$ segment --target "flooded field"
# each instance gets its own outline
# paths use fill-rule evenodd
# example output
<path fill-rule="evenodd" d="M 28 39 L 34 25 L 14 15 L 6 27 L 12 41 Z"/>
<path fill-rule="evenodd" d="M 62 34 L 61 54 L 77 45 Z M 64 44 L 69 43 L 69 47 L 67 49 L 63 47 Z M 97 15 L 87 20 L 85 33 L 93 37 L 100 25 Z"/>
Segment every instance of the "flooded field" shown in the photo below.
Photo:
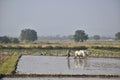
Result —
<path fill-rule="evenodd" d="M 68 58 L 64 57 L 48 56 L 39 56 L 25 55 L 27 56 L 22 56 L 18 64 L 16 72 L 18 72 L 15 74 L 94 74 L 92 75 L 97 74 L 99 75 L 100 74 L 104 75 L 102 74 L 112 75 L 116 75 L 120 74 L 120 59 L 106 58 L 96 58 L 80 59 L 75 59 L 72 57 Z"/>
<path fill-rule="evenodd" d="M 120 73 L 120 59 L 108 58 L 95 58 L 79 59 L 75 59 L 72 57 L 68 58 L 64 57 L 52 56 L 37 56 L 29 55 L 25 55 L 20 58 L 20 59 L 17 66 L 16 74 L 34 74 L 40 74 L 44 75 L 49 74 L 55 74 L 72 75 L 119 75 Z M 108 77 L 77 77 L 54 77 L 50 76 L 52 77 L 5 77 L 0 80 L 119 80 L 120 78 Z"/>

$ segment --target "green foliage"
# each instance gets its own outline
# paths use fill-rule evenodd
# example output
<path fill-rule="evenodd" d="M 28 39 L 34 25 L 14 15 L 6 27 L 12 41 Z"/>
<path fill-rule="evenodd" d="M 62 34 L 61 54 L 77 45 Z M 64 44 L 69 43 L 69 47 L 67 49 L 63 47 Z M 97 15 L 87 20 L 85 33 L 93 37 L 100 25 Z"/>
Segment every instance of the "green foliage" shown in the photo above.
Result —
<path fill-rule="evenodd" d="M 19 40 L 16 38 L 10 38 L 12 44 L 13 43 L 19 43 Z"/>
<path fill-rule="evenodd" d="M 94 49 L 105 50 L 109 50 L 116 51 L 120 51 L 120 47 L 110 46 L 92 46 L 90 47 Z"/>
<path fill-rule="evenodd" d="M 5 36 L 1 37 L 0 38 L 0 43 L 19 43 L 19 40 L 17 38 L 13 38 Z"/>
<path fill-rule="evenodd" d="M 116 40 L 120 40 L 120 32 L 119 32 L 115 34 L 115 38 Z"/>
<path fill-rule="evenodd" d="M 0 37 L 0 43 L 10 43 L 10 39 L 6 36 L 2 36 L 4 37 Z"/>
<path fill-rule="evenodd" d="M 84 30 L 77 30 L 76 32 L 75 30 L 75 35 L 73 36 L 75 41 L 77 42 L 81 41 L 79 42 L 83 42 L 83 41 L 88 39 L 88 35 L 86 34 Z"/>
<path fill-rule="evenodd" d="M 97 49 L 89 49 L 90 55 L 92 57 L 105 57 L 109 58 L 107 57 L 112 58 L 120 58 L 120 56 L 119 51 L 109 50 Z"/>
<path fill-rule="evenodd" d="M 29 29 L 25 29 L 21 31 L 20 37 L 21 41 L 33 41 L 37 40 L 37 32 L 35 30 Z"/>
<path fill-rule="evenodd" d="M 100 36 L 98 35 L 94 35 L 93 37 L 96 41 L 100 39 Z"/>

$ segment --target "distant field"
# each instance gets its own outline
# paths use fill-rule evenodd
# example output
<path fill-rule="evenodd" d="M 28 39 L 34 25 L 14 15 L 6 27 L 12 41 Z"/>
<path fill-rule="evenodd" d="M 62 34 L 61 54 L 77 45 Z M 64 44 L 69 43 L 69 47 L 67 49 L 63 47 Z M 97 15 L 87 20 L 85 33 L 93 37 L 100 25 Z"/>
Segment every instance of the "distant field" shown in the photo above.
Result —
<path fill-rule="evenodd" d="M 56 41 L 52 41 L 54 42 L 46 42 L 32 43 L 27 43 L 13 44 L 0 44 L 0 48 L 19 48 L 17 49 L 22 48 L 53 48 L 51 47 L 56 48 L 71 48 L 78 47 L 78 48 L 82 46 L 84 46 L 88 48 L 95 47 L 93 46 L 106 47 L 115 47 L 120 48 L 120 42 L 110 41 L 97 42 L 93 41 L 95 42 L 90 41 L 92 42 L 69 42 L 65 41 L 67 42 L 63 42 L 57 41 L 59 42 Z"/>
<path fill-rule="evenodd" d="M 38 55 L 43 55 L 58 56 L 66 56 L 66 53 L 68 49 L 71 50 L 71 54 L 72 56 L 74 55 L 74 51 L 76 50 L 80 50 L 83 49 L 81 50 L 87 49 L 90 53 L 90 55 L 88 56 L 95 57 L 115 57 L 120 58 L 120 42 L 107 41 L 101 42 L 77 42 L 79 43 L 71 42 L 57 42 L 53 41 L 55 42 L 46 42 L 32 43 L 22 44 L 24 43 L 18 44 L 0 44 L 0 53 L 16 54 L 23 54 Z"/>

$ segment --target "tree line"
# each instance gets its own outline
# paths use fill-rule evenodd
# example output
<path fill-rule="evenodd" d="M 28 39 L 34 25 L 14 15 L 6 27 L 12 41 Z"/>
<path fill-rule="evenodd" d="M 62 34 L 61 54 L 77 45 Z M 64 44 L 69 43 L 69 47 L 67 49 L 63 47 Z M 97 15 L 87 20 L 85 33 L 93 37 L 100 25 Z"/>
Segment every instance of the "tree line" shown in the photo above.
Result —
<path fill-rule="evenodd" d="M 14 38 L 5 36 L 1 36 L 0 39 L 0 43 L 12 43 L 27 42 L 32 42 L 37 40 L 38 39 L 37 32 L 35 30 L 31 29 L 25 29 L 21 30 L 20 38 Z M 89 39 L 88 34 L 85 34 L 87 33 L 83 30 L 76 30 L 74 34 L 75 35 L 71 35 L 67 37 L 64 36 L 63 38 L 68 38 L 74 40 L 76 42 L 83 42 Z M 115 35 L 115 40 L 120 40 L 120 32 L 117 32 Z M 101 38 L 99 35 L 94 35 L 92 38 L 97 41 L 98 40 Z M 58 36 L 57 36 L 52 38 L 56 39 L 57 39 L 57 38 L 61 40 L 63 39 Z"/>
<path fill-rule="evenodd" d="M 1 36 L 0 39 L 0 43 L 19 43 L 19 42 L 18 38 L 14 38 L 5 36 Z"/>

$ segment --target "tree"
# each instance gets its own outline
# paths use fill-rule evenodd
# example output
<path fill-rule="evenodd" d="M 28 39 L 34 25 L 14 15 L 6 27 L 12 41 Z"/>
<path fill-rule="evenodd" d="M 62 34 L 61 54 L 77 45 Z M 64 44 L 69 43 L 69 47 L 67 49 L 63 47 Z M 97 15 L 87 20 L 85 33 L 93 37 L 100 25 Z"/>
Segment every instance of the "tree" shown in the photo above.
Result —
<path fill-rule="evenodd" d="M 19 43 L 19 42 L 18 38 L 10 38 L 11 43 Z"/>
<path fill-rule="evenodd" d="M 2 36 L 4 37 L 0 37 L 0 43 L 10 43 L 11 42 L 9 38 L 6 36 Z"/>
<path fill-rule="evenodd" d="M 33 41 L 37 40 L 37 32 L 35 30 L 29 29 L 25 29 L 21 31 L 20 38 L 21 41 Z"/>
<path fill-rule="evenodd" d="M 120 40 L 120 32 L 117 32 L 115 35 L 115 39 L 118 40 Z"/>
<path fill-rule="evenodd" d="M 93 39 L 97 40 L 96 41 L 100 39 L 100 36 L 99 35 L 95 35 L 94 34 Z"/>
<path fill-rule="evenodd" d="M 77 30 L 76 29 L 75 34 L 73 37 L 76 42 L 80 42 L 78 41 L 82 42 L 83 42 L 83 41 L 88 39 L 88 35 L 86 34 L 84 30 Z"/>

